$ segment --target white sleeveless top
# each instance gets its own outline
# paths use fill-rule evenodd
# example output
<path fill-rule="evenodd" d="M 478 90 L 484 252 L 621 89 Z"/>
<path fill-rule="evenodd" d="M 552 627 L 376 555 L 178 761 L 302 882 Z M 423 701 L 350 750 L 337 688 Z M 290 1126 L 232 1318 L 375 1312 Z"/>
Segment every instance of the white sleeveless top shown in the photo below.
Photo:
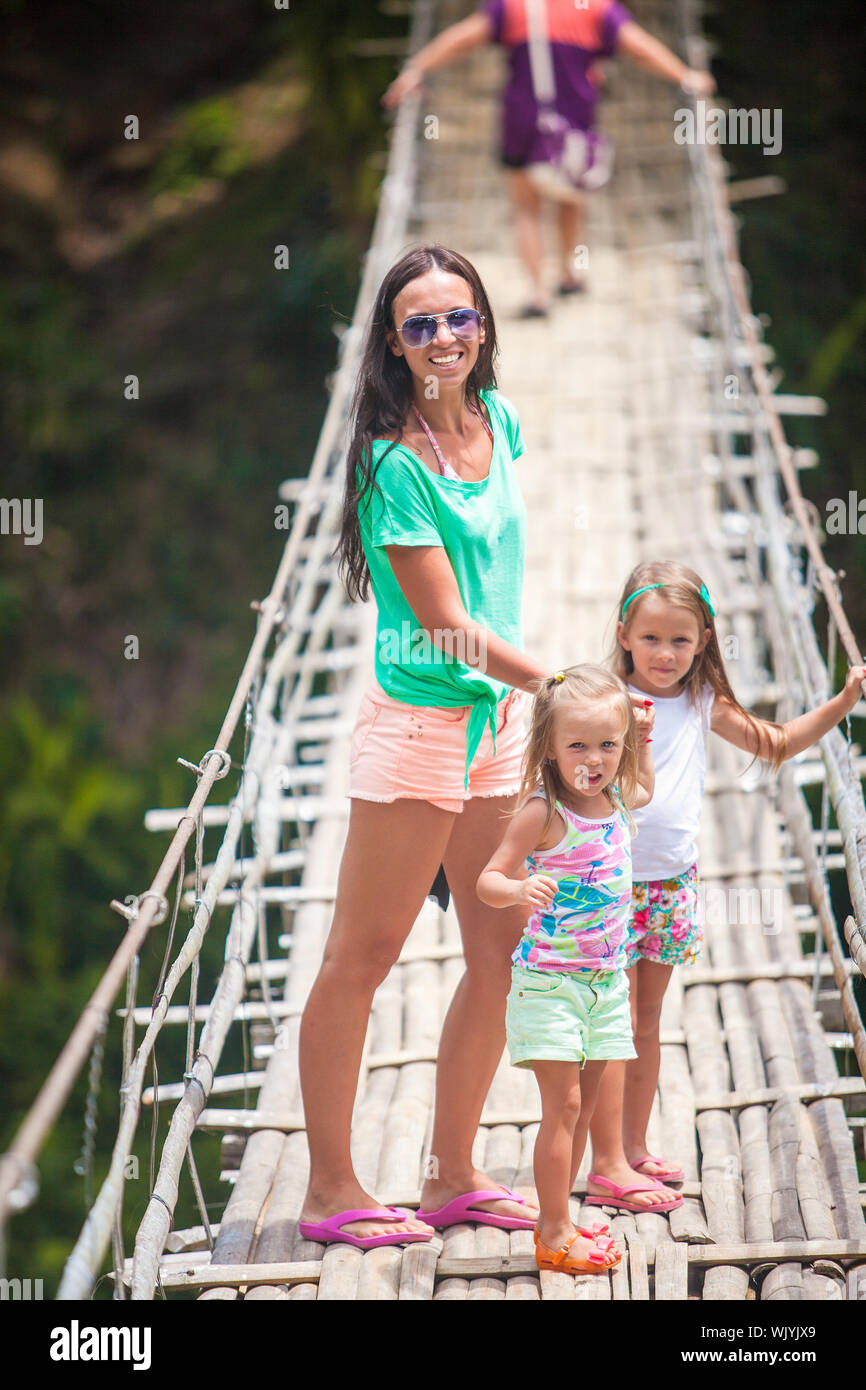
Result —
<path fill-rule="evenodd" d="M 712 688 L 706 684 L 702 689 L 699 703 L 693 704 L 687 690 L 673 698 L 655 698 L 656 715 L 651 747 L 654 756 L 655 784 L 653 798 L 647 806 L 631 811 L 637 833 L 632 842 L 633 878 L 635 882 L 654 881 L 677 877 L 697 861 L 697 841 L 706 770 L 706 745 L 714 696 Z M 645 694 L 629 683 L 629 689 L 638 695 Z"/>

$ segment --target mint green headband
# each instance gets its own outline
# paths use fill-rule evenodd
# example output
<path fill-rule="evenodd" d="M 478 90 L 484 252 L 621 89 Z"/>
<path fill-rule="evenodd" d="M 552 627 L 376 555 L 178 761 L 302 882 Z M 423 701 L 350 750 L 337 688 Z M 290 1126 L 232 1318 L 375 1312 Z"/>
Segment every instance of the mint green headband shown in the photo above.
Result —
<path fill-rule="evenodd" d="M 631 601 L 641 594 L 650 590 L 667 586 L 662 582 L 646 585 L 632 592 L 628 597 L 623 605 L 621 612 L 621 620 L 624 619 L 626 609 Z M 706 586 L 702 582 L 699 592 L 701 598 L 706 605 L 709 611 L 711 616 L 715 617 L 715 610 L 711 602 Z"/>

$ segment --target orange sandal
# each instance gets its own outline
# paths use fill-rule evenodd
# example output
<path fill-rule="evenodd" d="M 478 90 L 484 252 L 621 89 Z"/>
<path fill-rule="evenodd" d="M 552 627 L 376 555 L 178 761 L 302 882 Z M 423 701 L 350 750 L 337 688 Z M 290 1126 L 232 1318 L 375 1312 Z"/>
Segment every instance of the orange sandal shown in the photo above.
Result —
<path fill-rule="evenodd" d="M 596 1237 L 594 1243 L 583 1259 L 568 1255 L 571 1247 L 580 1234 L 590 1235 L 589 1231 L 576 1230 L 560 1249 L 555 1251 L 540 1240 L 537 1227 L 534 1232 L 537 1268 L 574 1275 L 602 1273 L 615 1267 L 621 1261 L 621 1252 L 617 1251 L 613 1239 L 605 1236 Z"/>

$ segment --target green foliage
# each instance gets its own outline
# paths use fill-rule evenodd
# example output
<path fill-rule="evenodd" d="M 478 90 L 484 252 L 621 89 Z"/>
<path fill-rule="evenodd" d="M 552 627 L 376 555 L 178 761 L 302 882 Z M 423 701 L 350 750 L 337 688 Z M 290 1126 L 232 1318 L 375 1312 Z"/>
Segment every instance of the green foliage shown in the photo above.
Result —
<path fill-rule="evenodd" d="M 192 192 L 205 178 L 228 179 L 240 172 L 249 162 L 249 152 L 237 137 L 238 113 L 232 101 L 224 97 L 215 97 L 194 104 L 183 113 L 176 138 L 158 161 L 150 174 L 149 189 L 154 196 L 164 192 L 184 194 Z"/>

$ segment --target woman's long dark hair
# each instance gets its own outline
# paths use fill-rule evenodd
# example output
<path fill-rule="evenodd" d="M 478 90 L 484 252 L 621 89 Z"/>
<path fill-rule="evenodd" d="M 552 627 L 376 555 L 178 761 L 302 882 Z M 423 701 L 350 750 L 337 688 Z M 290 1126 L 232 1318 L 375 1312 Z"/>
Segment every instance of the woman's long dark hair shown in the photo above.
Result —
<path fill-rule="evenodd" d="M 478 357 L 466 384 L 467 399 L 478 405 L 478 391 L 496 386 L 494 363 L 498 352 L 493 315 L 485 289 L 474 266 L 459 253 L 439 245 L 427 245 L 406 252 L 387 274 L 378 293 L 369 324 L 350 414 L 351 437 L 347 452 L 343 508 L 339 541 L 333 553 L 351 601 L 368 597 L 370 576 L 361 541 L 359 509 L 367 504 L 372 490 L 376 487 L 372 455 L 372 441 L 396 433 L 395 445 L 400 440 L 412 400 L 412 376 L 404 357 L 392 353 L 385 334 L 396 329 L 392 308 L 397 295 L 411 281 L 436 268 L 460 276 L 471 288 L 474 306 L 485 318 L 485 341 L 480 344 Z"/>

